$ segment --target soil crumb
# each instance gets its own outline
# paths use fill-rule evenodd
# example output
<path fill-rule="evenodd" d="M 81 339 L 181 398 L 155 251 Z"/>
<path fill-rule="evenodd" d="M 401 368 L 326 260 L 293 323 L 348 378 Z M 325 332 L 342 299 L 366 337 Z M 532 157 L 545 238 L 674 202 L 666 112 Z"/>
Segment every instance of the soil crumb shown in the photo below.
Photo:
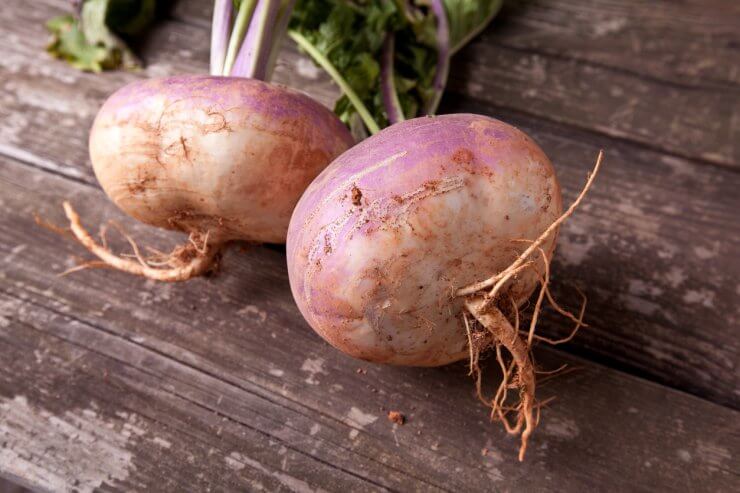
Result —
<path fill-rule="evenodd" d="M 352 201 L 353 205 L 357 206 L 361 206 L 362 193 L 359 188 L 355 185 L 354 184 L 351 192 L 352 194 Z"/>
<path fill-rule="evenodd" d="M 388 414 L 388 420 L 396 424 L 400 425 L 404 425 L 406 421 L 405 417 L 401 412 L 397 411 L 389 411 Z"/>

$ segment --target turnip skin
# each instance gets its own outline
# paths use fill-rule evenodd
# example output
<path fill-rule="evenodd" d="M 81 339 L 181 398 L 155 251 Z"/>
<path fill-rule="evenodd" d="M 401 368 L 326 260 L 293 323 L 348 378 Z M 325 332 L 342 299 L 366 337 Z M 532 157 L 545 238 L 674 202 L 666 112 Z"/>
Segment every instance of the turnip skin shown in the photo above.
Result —
<path fill-rule="evenodd" d="M 202 234 L 208 232 L 212 244 L 236 239 L 278 243 L 284 242 L 291 213 L 299 197 L 311 180 L 335 158 L 354 143 L 349 132 L 333 113 L 307 96 L 287 88 L 253 79 L 197 75 L 172 77 L 134 82 L 114 93 L 98 112 L 90 136 L 90 154 L 95 174 L 108 196 L 127 214 L 154 226 Z"/>
<path fill-rule="evenodd" d="M 295 209 L 288 234 L 287 251 L 291 290 L 304 317 L 319 334 L 343 352 L 368 361 L 403 365 L 438 366 L 469 357 L 468 340 L 460 319 L 464 300 L 454 296 L 454 290 L 508 268 L 524 245 L 513 240 L 537 238 L 563 212 L 560 188 L 550 161 L 529 137 L 510 125 L 487 117 L 463 114 L 419 118 L 396 124 L 342 154 L 308 188 Z M 507 290 L 519 307 L 527 300 L 539 282 L 535 269 L 524 270 Z M 556 239 L 554 234 L 541 245 L 550 256 Z"/>

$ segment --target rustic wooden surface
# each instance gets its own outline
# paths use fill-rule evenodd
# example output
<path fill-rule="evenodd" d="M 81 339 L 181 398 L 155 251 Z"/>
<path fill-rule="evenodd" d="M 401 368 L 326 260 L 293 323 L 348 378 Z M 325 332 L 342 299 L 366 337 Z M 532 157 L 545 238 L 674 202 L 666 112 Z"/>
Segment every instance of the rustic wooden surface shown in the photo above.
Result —
<path fill-rule="evenodd" d="M 532 134 L 554 161 L 569 201 L 579 189 L 599 147 L 607 150 L 606 167 L 587 203 L 563 229 L 554 268 L 557 293 L 566 304 L 577 301 L 569 284 L 576 281 L 589 295 L 588 330 L 565 349 L 577 357 L 543 349 L 537 359 L 547 369 L 568 360 L 582 370 L 548 382 L 541 394 L 559 397 L 545 412 L 526 465 L 515 463 L 516 442 L 486 420 L 485 410 L 475 403 L 463 365 L 427 370 L 366 366 L 336 353 L 309 330 L 292 302 L 280 247 L 252 247 L 227 253 L 222 275 L 181 285 L 158 285 L 109 271 L 88 271 L 61 278 L 56 275 L 76 262 L 80 247 L 32 224 L 33 211 L 61 223 L 60 200 L 71 197 L 90 226 L 120 215 L 97 188 L 87 158 L 86 133 L 100 103 L 112 90 L 135 78 L 206 70 L 209 2 L 182 0 L 142 47 L 148 66 L 143 73 L 82 74 L 44 57 L 44 20 L 67 8 L 64 0 L 42 0 L 29 10 L 23 1 L 11 0 L 0 16 L 0 158 L 0 474 L 40 489 L 152 489 L 383 490 L 656 490 L 729 491 L 739 489 L 740 412 L 738 320 L 740 313 L 740 200 L 739 196 L 740 78 L 738 63 L 740 10 L 735 2 L 643 2 L 541 1 L 510 9 L 454 63 L 444 111 L 475 111 L 513 122 Z M 329 103 L 336 92 L 326 80 L 293 50 L 287 48 L 276 77 Z M 170 246 L 178 237 L 122 220 L 137 237 Z M 566 329 L 557 317 L 546 317 L 541 329 L 553 335 Z M 410 422 L 393 426 L 384 416 L 390 408 L 405 412 Z M 624 374 L 621 369 L 663 385 Z"/>

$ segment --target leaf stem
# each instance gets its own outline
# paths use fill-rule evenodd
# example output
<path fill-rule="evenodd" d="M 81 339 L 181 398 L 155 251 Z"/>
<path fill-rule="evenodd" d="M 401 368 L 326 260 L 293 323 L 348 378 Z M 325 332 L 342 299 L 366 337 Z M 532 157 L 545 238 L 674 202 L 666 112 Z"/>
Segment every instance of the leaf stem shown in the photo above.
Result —
<path fill-rule="evenodd" d="M 230 74 L 246 32 L 251 20 L 257 1 L 258 0 L 243 0 L 239 7 L 237 15 L 232 31 L 224 64 L 223 75 L 228 76 Z"/>
<path fill-rule="evenodd" d="M 395 46 L 395 36 L 393 32 L 387 33 L 383 44 L 381 60 L 381 91 L 383 103 L 386 113 L 390 123 L 394 124 L 405 119 L 404 113 L 400 103 L 395 85 L 394 68 Z"/>
<path fill-rule="evenodd" d="M 250 24 L 230 72 L 230 76 L 246 77 L 264 80 L 266 72 L 274 25 L 280 6 L 281 0 L 259 0 L 253 13 Z"/>
<path fill-rule="evenodd" d="M 433 94 L 431 98 L 427 103 L 425 110 L 426 114 L 431 115 L 435 113 L 441 100 L 447 81 L 449 73 L 450 51 L 450 35 L 449 22 L 443 0 L 431 0 L 431 7 L 437 19 L 437 63 L 435 75 L 433 83 Z"/>
<path fill-rule="evenodd" d="M 337 84 L 353 105 L 371 134 L 375 134 L 380 131 L 379 125 L 374 119 L 365 105 L 356 93 L 328 59 L 307 39 L 300 33 L 294 30 L 289 30 L 288 35 L 319 65 L 328 73 Z"/>
<path fill-rule="evenodd" d="M 210 73 L 213 75 L 221 75 L 223 72 L 227 49 L 229 41 L 229 33 L 231 24 L 233 9 L 233 4 L 232 0 L 215 0 L 211 36 L 210 67 Z"/>
<path fill-rule="evenodd" d="M 264 80 L 268 81 L 271 79 L 282 44 L 285 32 L 288 26 L 296 0 L 282 0 L 273 32 L 269 52 L 265 78 Z"/>

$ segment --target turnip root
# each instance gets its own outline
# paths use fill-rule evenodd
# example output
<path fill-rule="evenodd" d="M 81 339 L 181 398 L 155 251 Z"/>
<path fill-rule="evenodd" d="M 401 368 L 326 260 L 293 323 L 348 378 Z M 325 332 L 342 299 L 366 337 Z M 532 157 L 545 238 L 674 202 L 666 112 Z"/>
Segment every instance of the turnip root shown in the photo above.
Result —
<path fill-rule="evenodd" d="M 169 253 L 145 257 L 133 241 L 134 259 L 117 256 L 85 230 L 70 203 L 64 205 L 74 236 L 107 266 L 161 281 L 182 281 L 210 270 L 223 244 L 233 240 L 275 243 L 284 243 L 292 210 L 308 184 L 335 158 L 355 142 L 345 125 L 329 110 L 302 93 L 258 79 L 268 77 L 293 3 L 276 1 L 242 2 L 230 37 L 232 0 L 217 0 L 214 16 L 212 70 L 216 75 L 189 75 L 134 82 L 116 92 L 102 105 L 93 125 L 89 141 L 90 155 L 95 174 L 105 192 L 122 211 L 146 224 L 189 233 L 189 242 Z M 274 29 L 277 40 L 269 38 Z"/>
<path fill-rule="evenodd" d="M 464 114 L 417 118 L 394 125 L 343 153 L 310 185 L 295 209 L 288 232 L 287 251 L 291 289 L 302 313 L 311 326 L 332 345 L 350 355 L 373 362 L 417 366 L 437 366 L 468 358 L 480 384 L 477 361 L 481 350 L 496 348 L 506 376 L 495 398 L 487 402 L 495 419 L 501 419 L 511 433 L 522 433 L 521 459 L 535 424 L 535 371 L 529 354 L 535 331 L 523 340 L 519 333 L 519 309 L 542 283 L 539 307 L 546 292 L 549 259 L 554 249 L 558 226 L 572 211 L 562 214 L 561 190 L 552 166 L 542 150 L 524 133 L 507 124 L 482 116 Z M 506 391 L 511 385 L 518 387 L 519 403 L 510 409 L 506 402 Z M 507 370 L 500 353 L 502 346 L 511 354 L 513 365 Z M 518 416 L 512 426 L 505 416 L 509 409 Z"/>

